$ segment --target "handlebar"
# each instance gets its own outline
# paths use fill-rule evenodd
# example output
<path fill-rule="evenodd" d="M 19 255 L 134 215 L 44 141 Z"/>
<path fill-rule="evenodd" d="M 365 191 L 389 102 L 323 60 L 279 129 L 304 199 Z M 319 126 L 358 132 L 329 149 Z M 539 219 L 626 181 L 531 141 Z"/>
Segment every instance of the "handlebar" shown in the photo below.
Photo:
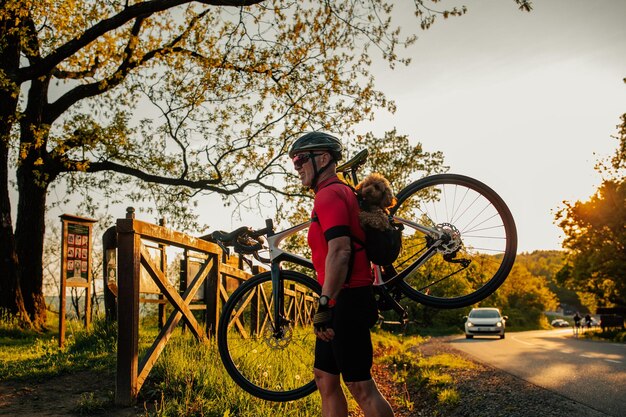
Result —
<path fill-rule="evenodd" d="M 216 243 L 228 254 L 231 246 L 235 252 L 239 254 L 258 256 L 258 251 L 262 249 L 264 241 L 263 237 L 273 232 L 273 226 L 271 220 L 266 222 L 267 226 L 264 229 L 254 230 L 249 227 L 245 226 L 240 227 L 231 232 L 227 232 L 219 230 L 211 233 L 210 236 L 211 240 Z"/>

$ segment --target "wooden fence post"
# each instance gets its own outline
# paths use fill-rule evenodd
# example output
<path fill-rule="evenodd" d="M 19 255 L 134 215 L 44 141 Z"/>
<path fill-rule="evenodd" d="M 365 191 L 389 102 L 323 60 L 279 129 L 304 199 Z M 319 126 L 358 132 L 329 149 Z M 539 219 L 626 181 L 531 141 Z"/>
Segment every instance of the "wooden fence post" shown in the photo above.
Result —
<path fill-rule="evenodd" d="M 216 336 L 220 311 L 220 281 L 222 277 L 220 273 L 221 256 L 217 255 L 212 255 L 214 261 L 207 277 L 206 286 L 206 297 L 205 299 L 207 311 L 206 322 L 207 336 Z M 207 262 L 211 261 L 207 258 Z"/>
<path fill-rule="evenodd" d="M 105 231 L 102 237 L 103 255 L 103 286 L 104 296 L 105 316 L 107 322 L 113 322 L 117 320 L 117 314 L 116 295 L 111 289 L 110 285 L 117 285 L 116 272 L 117 274 L 117 233 L 116 226 L 112 226 Z"/>
<path fill-rule="evenodd" d="M 117 219 L 118 244 L 118 341 L 116 387 L 115 404 L 125 406 L 133 405 L 137 397 L 138 351 L 139 323 L 139 305 L 140 261 L 141 238 L 134 230 L 134 209 L 130 206 L 127 210 L 126 219 Z"/>

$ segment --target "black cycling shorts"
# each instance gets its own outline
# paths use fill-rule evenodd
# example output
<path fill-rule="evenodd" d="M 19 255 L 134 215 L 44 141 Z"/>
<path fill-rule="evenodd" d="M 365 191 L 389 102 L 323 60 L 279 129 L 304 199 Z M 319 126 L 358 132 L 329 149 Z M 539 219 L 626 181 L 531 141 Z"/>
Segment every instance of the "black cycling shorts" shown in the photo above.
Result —
<path fill-rule="evenodd" d="M 349 382 L 365 381 L 371 379 L 371 370 L 373 358 L 373 350 L 370 333 L 370 329 L 376 322 L 378 318 L 376 303 L 371 286 L 352 288 L 345 288 L 340 291 L 334 308 L 333 327 L 336 336 L 328 343 L 317 338 L 315 350 L 315 368 L 334 375 L 342 375 L 344 381 Z"/>

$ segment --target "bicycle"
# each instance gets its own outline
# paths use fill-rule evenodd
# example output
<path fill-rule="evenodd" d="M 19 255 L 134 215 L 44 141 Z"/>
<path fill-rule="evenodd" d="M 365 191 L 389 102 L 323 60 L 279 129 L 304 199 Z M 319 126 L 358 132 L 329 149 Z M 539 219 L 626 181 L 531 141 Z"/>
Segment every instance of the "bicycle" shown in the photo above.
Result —
<path fill-rule="evenodd" d="M 373 265 L 375 294 L 380 312 L 394 310 L 406 321 L 407 315 L 399 302 L 405 297 L 427 306 L 446 309 L 460 308 L 477 303 L 491 294 L 504 282 L 512 267 L 516 256 L 517 236 L 514 220 L 506 204 L 491 188 L 472 178 L 455 174 L 438 174 L 419 179 L 397 193 L 397 203 L 391 210 L 392 218 L 403 225 L 403 250 L 395 263 L 383 267 Z M 280 248 L 281 241 L 309 227 L 309 221 L 275 233 L 272 220 L 268 219 L 264 228 L 256 230 L 243 226 L 230 233 L 214 232 L 213 239 L 225 249 L 231 247 L 242 256 L 250 255 L 270 267 L 268 271 L 257 274 L 239 286 L 229 297 L 223 308 L 218 325 L 217 338 L 219 353 L 226 370 L 236 383 L 249 393 L 265 400 L 278 401 L 291 401 L 308 395 L 316 389 L 312 371 L 313 367 L 315 336 L 312 330 L 312 321 L 321 289 L 316 279 L 298 271 L 281 268 L 285 261 L 313 271 L 313 265 L 309 259 Z M 352 184 L 358 184 L 358 169 L 365 163 L 368 153 L 365 149 L 337 169 L 343 179 Z"/>
<path fill-rule="evenodd" d="M 575 323 L 573 327 L 573 334 L 575 338 L 578 338 L 580 334 L 581 330 L 581 325 L 579 322 L 575 322 Z"/>

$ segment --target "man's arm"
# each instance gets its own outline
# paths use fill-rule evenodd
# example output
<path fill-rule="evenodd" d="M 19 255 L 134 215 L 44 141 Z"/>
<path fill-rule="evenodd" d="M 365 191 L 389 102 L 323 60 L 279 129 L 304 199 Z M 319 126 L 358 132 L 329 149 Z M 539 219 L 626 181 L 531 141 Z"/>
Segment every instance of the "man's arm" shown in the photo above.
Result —
<path fill-rule="evenodd" d="M 351 240 L 349 236 L 340 236 L 328 241 L 328 252 L 325 264 L 325 279 L 322 291 L 322 295 L 326 295 L 333 299 L 336 299 L 345 281 L 348 272 L 351 254 Z"/>
<path fill-rule="evenodd" d="M 325 264 L 325 278 L 322 290 L 322 295 L 325 295 L 332 299 L 336 299 L 345 281 L 349 266 L 351 251 L 351 244 L 350 237 L 346 236 L 339 236 L 328 241 L 328 252 Z M 334 338 L 334 329 L 330 328 L 315 329 L 316 336 L 322 340 L 329 341 Z"/>

